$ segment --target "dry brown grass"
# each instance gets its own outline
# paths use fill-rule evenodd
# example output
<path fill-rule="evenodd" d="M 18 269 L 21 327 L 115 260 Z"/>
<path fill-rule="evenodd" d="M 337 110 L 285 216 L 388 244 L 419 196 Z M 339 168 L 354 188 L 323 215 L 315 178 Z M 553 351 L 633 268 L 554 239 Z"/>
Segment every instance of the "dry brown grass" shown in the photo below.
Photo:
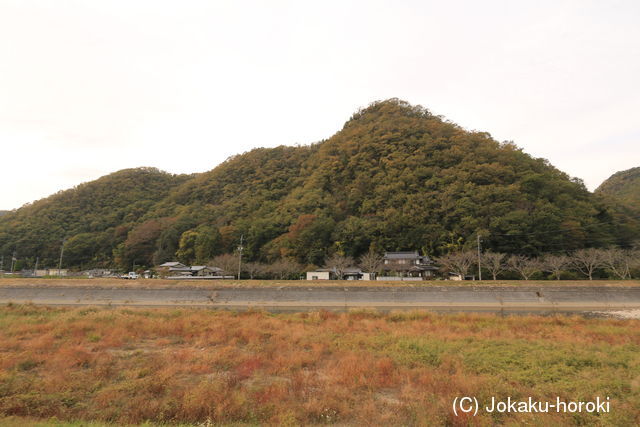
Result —
<path fill-rule="evenodd" d="M 566 280 L 560 281 L 550 280 L 528 281 L 521 280 L 454 281 L 439 280 L 431 281 L 407 281 L 403 282 L 395 281 L 330 281 L 320 280 L 316 281 L 298 280 L 182 280 L 156 279 L 148 279 L 128 280 L 113 278 L 96 278 L 92 279 L 82 278 L 9 278 L 0 276 L 0 286 L 22 286 L 32 287 L 47 286 L 96 287 L 139 288 L 166 288 L 189 287 L 197 288 L 246 287 L 277 287 L 288 286 L 311 287 L 372 287 L 395 286 L 418 287 L 441 286 L 551 286 L 610 286 L 617 287 L 640 286 L 640 280 Z"/>
<path fill-rule="evenodd" d="M 502 318 L 493 315 L 471 314 L 440 315 L 419 312 L 380 314 L 375 312 L 274 314 L 253 311 L 238 313 L 221 311 L 150 309 L 68 309 L 9 305 L 0 309 L 0 416 L 30 419 L 90 420 L 114 423 L 197 423 L 299 425 L 334 423 L 366 425 L 488 425 L 499 423 L 637 425 L 640 421 L 640 320 L 628 320 L 522 316 Z M 611 396 L 612 413 L 599 416 L 562 414 L 455 417 L 450 406 L 454 396 L 472 395 L 486 401 L 492 396 L 580 399 Z"/>

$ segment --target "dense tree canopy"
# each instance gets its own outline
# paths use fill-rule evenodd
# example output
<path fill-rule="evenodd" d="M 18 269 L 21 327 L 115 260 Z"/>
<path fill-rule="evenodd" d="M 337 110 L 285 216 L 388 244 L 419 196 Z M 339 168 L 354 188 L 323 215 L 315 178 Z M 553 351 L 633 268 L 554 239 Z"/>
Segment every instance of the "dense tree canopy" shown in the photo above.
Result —
<path fill-rule="evenodd" d="M 622 203 L 640 213 L 640 167 L 636 167 L 625 171 L 617 172 L 599 186 L 595 193 L 598 193 L 617 198 Z"/>
<path fill-rule="evenodd" d="M 188 176 L 175 176 L 150 169 L 125 170 L 23 207 L 0 218 L 0 250 L 4 255 L 16 250 L 20 256 L 55 259 L 64 237 L 68 266 L 118 264 L 123 268 L 133 263 L 151 265 L 175 258 L 188 263 L 203 263 L 214 256 L 233 252 L 244 235 L 246 262 L 289 260 L 304 264 L 322 265 L 332 255 L 355 258 L 385 250 L 419 250 L 434 257 L 473 246 L 478 233 L 482 236 L 484 248 L 503 253 L 533 256 L 546 252 L 558 253 L 587 247 L 630 246 L 639 234 L 640 227 L 634 214 L 605 197 L 590 193 L 579 179 L 573 179 L 544 161 L 530 156 L 510 142 L 496 142 L 488 133 L 467 131 L 422 108 L 394 99 L 375 103 L 357 112 L 333 138 L 307 146 L 261 148 L 233 157 L 209 172 Z"/>
<path fill-rule="evenodd" d="M 72 189 L 60 192 L 49 197 L 24 206 L 1 217 L 0 226 L 0 254 L 7 256 L 15 251 L 18 257 L 34 263 L 36 258 L 40 258 L 40 265 L 57 265 L 61 244 L 65 240 L 66 264 L 72 266 L 111 265 L 114 260 L 114 250 L 125 242 L 130 231 L 140 225 L 141 219 L 154 204 L 166 197 L 171 189 L 186 181 L 189 177 L 172 175 L 153 168 L 139 168 L 119 171 L 92 182 L 82 184 Z"/>

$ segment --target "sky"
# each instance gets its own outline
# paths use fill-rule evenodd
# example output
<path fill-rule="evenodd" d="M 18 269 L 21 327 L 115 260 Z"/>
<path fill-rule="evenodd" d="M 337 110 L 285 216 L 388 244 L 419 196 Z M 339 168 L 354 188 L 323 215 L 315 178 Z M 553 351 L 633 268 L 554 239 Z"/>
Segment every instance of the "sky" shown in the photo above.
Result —
<path fill-rule="evenodd" d="M 571 176 L 582 178 L 591 191 L 615 171 L 640 166 L 640 3 L 636 1 L 390 1 L 171 1 L 151 0 L 67 1 L 0 0 L 0 209 L 8 210 L 121 169 L 148 165 L 177 174 L 208 171 L 229 157 L 259 147 L 313 143 L 334 135 L 356 110 L 374 101 L 396 97 L 424 107 L 469 130 L 488 131 L 497 141 L 511 140 L 535 157 L 543 157 Z"/>

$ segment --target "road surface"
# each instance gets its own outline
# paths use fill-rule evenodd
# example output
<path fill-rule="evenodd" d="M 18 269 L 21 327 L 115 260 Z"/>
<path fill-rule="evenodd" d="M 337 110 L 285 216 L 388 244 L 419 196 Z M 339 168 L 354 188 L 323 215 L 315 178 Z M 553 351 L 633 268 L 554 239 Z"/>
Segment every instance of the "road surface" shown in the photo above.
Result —
<path fill-rule="evenodd" d="M 178 289 L 120 288 L 86 286 L 68 287 L 42 286 L 0 286 L 0 303 L 30 303 L 42 305 L 94 305 L 98 306 L 187 307 L 240 310 L 252 308 L 274 311 L 343 310 L 372 308 L 383 311 L 424 309 L 436 311 L 513 312 L 569 312 L 640 309 L 640 286 L 619 287 L 601 286 L 586 287 L 562 286 L 437 286 L 416 288 L 401 285 L 382 287 L 310 287 L 290 286 L 276 287 L 212 288 L 208 289 L 183 287 Z"/>

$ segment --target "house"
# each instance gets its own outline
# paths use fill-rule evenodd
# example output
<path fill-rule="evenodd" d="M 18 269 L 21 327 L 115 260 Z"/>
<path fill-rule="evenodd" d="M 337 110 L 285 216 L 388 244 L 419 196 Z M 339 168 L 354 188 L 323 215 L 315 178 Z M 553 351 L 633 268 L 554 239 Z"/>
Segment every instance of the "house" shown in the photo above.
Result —
<path fill-rule="evenodd" d="M 343 276 L 344 280 L 375 280 L 375 273 L 370 273 L 364 272 L 358 268 L 350 267 L 343 270 Z"/>
<path fill-rule="evenodd" d="M 306 272 L 307 280 L 337 280 L 337 275 L 333 269 L 318 269 L 307 273 Z"/>
<path fill-rule="evenodd" d="M 203 266 L 191 266 L 190 268 L 193 276 L 203 277 L 212 276 L 223 276 L 223 270 L 217 267 Z"/>
<path fill-rule="evenodd" d="M 158 270 L 164 273 L 164 275 L 171 279 L 233 279 L 235 276 L 225 276 L 224 272 L 221 268 L 210 266 L 185 266 L 184 264 L 177 262 L 169 262 L 158 266 Z"/>
<path fill-rule="evenodd" d="M 435 272 L 438 268 L 432 260 L 426 255 L 421 255 L 416 251 L 403 251 L 401 252 L 386 252 L 383 258 L 383 264 L 382 266 L 383 276 L 378 278 L 378 280 L 406 280 L 428 280 L 433 278 Z"/>
<path fill-rule="evenodd" d="M 342 272 L 343 280 L 374 280 L 375 273 L 368 273 L 364 272 L 360 269 L 355 267 L 345 268 Z M 306 280 L 338 280 L 339 276 L 335 269 L 330 269 L 325 268 L 305 273 L 307 274 Z"/>
<path fill-rule="evenodd" d="M 179 262 L 171 261 L 173 262 L 166 262 L 158 266 L 158 268 L 183 268 L 187 267 L 187 266 Z"/>
<path fill-rule="evenodd" d="M 171 267 L 168 268 L 168 273 L 170 277 L 189 276 L 193 276 L 193 273 L 190 267 L 185 266 L 181 264 L 179 266 Z"/>
<path fill-rule="evenodd" d="M 167 276 L 171 274 L 176 274 L 175 269 L 186 269 L 190 268 L 180 262 L 174 261 L 166 262 L 162 264 L 155 267 L 154 269 L 159 276 L 163 277 Z"/>

